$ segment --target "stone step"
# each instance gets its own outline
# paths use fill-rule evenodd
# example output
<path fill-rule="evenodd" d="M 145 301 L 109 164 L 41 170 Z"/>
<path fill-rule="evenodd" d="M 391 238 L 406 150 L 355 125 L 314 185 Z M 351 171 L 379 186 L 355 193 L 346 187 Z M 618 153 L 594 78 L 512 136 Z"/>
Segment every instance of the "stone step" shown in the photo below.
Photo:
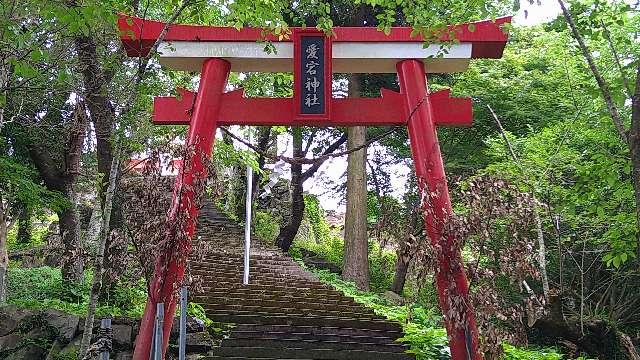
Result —
<path fill-rule="evenodd" d="M 253 253 L 248 257 L 252 260 L 261 260 L 275 262 L 285 262 L 298 265 L 298 263 L 288 256 L 283 255 L 283 254 L 276 251 L 269 251 L 267 248 L 266 253 Z M 229 255 L 229 254 L 220 252 L 220 253 L 215 252 L 204 254 L 203 258 L 206 259 L 221 261 L 239 261 L 241 264 L 244 259 L 244 240 L 240 241 L 243 247 L 239 249 L 238 253 Z"/>
<path fill-rule="evenodd" d="M 260 298 L 265 297 L 276 297 L 280 296 L 287 297 L 292 297 L 300 299 L 307 299 L 311 298 L 320 299 L 327 299 L 336 300 L 346 298 L 344 295 L 331 290 L 305 289 L 293 287 L 286 288 L 281 287 L 270 289 L 237 286 L 235 287 L 209 286 L 197 295 L 224 296 L 231 296 L 231 294 L 246 298 L 252 297 L 256 297 Z"/>
<path fill-rule="evenodd" d="M 263 314 L 259 313 L 245 314 L 206 311 L 207 316 L 214 321 L 225 323 L 244 324 L 283 325 L 303 326 L 305 325 L 325 327 L 331 327 L 354 328 L 391 331 L 401 331 L 399 324 L 381 319 L 368 319 L 341 317 L 289 314 Z"/>
<path fill-rule="evenodd" d="M 402 334 L 400 324 L 383 319 L 367 308 L 322 282 L 277 248 L 263 244 L 254 236 L 252 243 L 250 262 L 250 285 L 242 285 L 243 266 L 244 228 L 228 217 L 209 200 L 204 200 L 196 233 L 203 245 L 204 256 L 190 260 L 189 265 L 193 274 L 201 277 L 204 282 L 203 293 L 192 295 L 192 300 L 203 305 L 208 317 L 215 321 L 235 324 L 229 334 L 207 359 L 266 360 L 308 360 L 323 359 L 346 360 L 397 360 L 414 359 L 413 355 L 405 354 L 406 345 L 395 342 Z"/>
<path fill-rule="evenodd" d="M 258 263 L 249 263 L 250 276 L 270 275 L 270 276 L 282 274 L 284 276 L 295 275 L 307 278 L 311 277 L 315 279 L 315 277 L 301 269 L 298 265 L 275 266 Z M 190 267 L 197 272 L 224 274 L 242 274 L 245 267 L 240 264 L 215 264 L 192 261 L 190 263 Z M 315 280 L 319 283 L 321 281 Z"/>
<path fill-rule="evenodd" d="M 261 284 L 254 284 L 244 285 L 238 282 L 228 282 L 211 280 L 211 282 L 207 282 L 205 277 L 203 288 L 206 294 L 209 290 L 215 291 L 216 289 L 235 290 L 243 290 L 255 293 L 266 292 L 280 292 L 311 293 L 319 296 L 328 295 L 338 295 L 337 291 L 318 284 L 308 284 L 299 287 L 294 284 L 288 284 L 284 282 L 275 282 L 272 284 L 265 285 Z"/>
<path fill-rule="evenodd" d="M 298 301 L 302 299 L 308 301 L 321 302 L 325 299 L 336 300 L 345 299 L 343 295 L 335 293 L 327 292 L 322 293 L 317 291 L 289 290 L 282 289 L 264 290 L 258 290 L 260 291 L 244 288 L 212 288 L 194 295 L 210 298 L 229 296 L 240 298 L 254 298 L 258 299 L 280 297 L 284 299 L 287 298 L 291 298 L 291 301 Z"/>
<path fill-rule="evenodd" d="M 254 298 L 252 297 L 238 297 L 234 296 L 220 297 L 208 297 L 202 294 L 193 294 L 192 299 L 198 303 L 204 303 L 199 300 L 204 300 L 208 301 L 214 299 L 217 301 L 213 303 L 223 304 L 230 303 L 230 304 L 241 303 L 262 304 L 266 306 L 276 306 L 282 303 L 296 303 L 301 302 L 307 304 L 312 304 L 330 307 L 335 306 L 351 306 L 360 307 L 362 306 L 351 299 L 352 298 L 344 297 L 333 299 L 329 299 L 323 298 L 323 302 L 310 302 L 306 299 L 302 299 L 298 296 L 279 296 Z"/>
<path fill-rule="evenodd" d="M 205 265 L 213 265 L 217 266 L 228 265 L 243 266 L 243 258 L 237 256 L 237 253 L 233 253 L 227 252 L 229 258 L 215 258 L 209 257 L 205 255 L 196 262 Z M 294 266 L 300 269 L 302 269 L 299 264 L 290 260 L 282 259 L 283 260 L 273 259 L 267 259 L 260 257 L 260 258 L 251 256 L 250 259 L 250 265 L 275 266 Z"/>
<path fill-rule="evenodd" d="M 333 342 L 348 343 L 353 342 L 362 343 L 385 344 L 395 344 L 394 338 L 385 336 L 375 336 L 369 332 L 367 335 L 328 334 L 307 333 L 303 332 L 301 333 L 285 331 L 281 332 L 247 331 L 239 331 L 233 330 L 230 338 L 245 339 L 264 339 L 269 338 L 303 340 L 316 340 L 326 342 Z"/>
<path fill-rule="evenodd" d="M 221 307 L 238 306 L 249 307 L 278 307 L 282 308 L 289 307 L 304 309 L 329 309 L 339 311 L 351 312 L 360 311 L 365 311 L 370 313 L 374 312 L 371 310 L 363 307 L 355 303 L 344 304 L 333 302 L 325 302 L 292 301 L 289 299 L 283 299 L 279 301 L 249 298 L 247 299 L 240 299 L 236 298 L 231 300 L 218 298 L 194 297 L 193 300 L 207 300 L 207 305 L 214 307 Z"/>
<path fill-rule="evenodd" d="M 289 332 L 299 334 L 308 334 L 314 336 L 339 336 L 362 337 L 378 338 L 383 337 L 393 339 L 402 336 L 402 332 L 398 330 L 382 330 L 325 326 L 323 327 L 304 325 L 299 326 L 291 325 L 272 325 L 250 324 L 237 324 L 231 332 L 260 333 L 264 334 Z"/>
<path fill-rule="evenodd" d="M 204 289 L 218 288 L 231 289 L 243 287 L 255 290 L 277 289 L 288 290 L 316 290 L 320 293 L 333 292 L 334 290 L 326 287 L 322 284 L 315 284 L 303 281 L 299 279 L 288 279 L 284 278 L 274 279 L 265 278 L 259 279 L 250 279 L 250 283 L 247 285 L 242 285 L 242 278 L 223 276 L 211 277 L 205 276 L 202 277 Z"/>
<path fill-rule="evenodd" d="M 205 255 L 196 262 L 199 264 L 205 266 L 231 266 L 236 267 L 238 266 L 243 267 L 243 258 L 230 258 L 226 259 L 218 258 L 210 258 Z M 249 266 L 258 265 L 264 267 L 295 267 L 301 269 L 299 264 L 296 263 L 289 260 L 283 260 L 256 258 L 250 258 Z"/>
<path fill-rule="evenodd" d="M 202 307 L 209 312 L 225 312 L 239 314 L 290 314 L 293 316 L 305 316 L 309 315 L 328 316 L 343 316 L 352 318 L 375 319 L 381 318 L 371 311 L 367 311 L 364 309 L 360 309 L 353 311 L 346 311 L 334 309 L 327 309 L 309 308 L 288 306 L 286 307 L 276 307 L 237 305 L 231 305 L 227 304 L 221 305 L 217 305 L 206 303 Z"/>
<path fill-rule="evenodd" d="M 255 272 L 250 272 L 249 277 L 250 284 L 255 284 L 259 282 L 271 282 L 276 281 L 281 282 L 285 281 L 290 282 L 298 282 L 306 284 L 313 283 L 319 285 L 323 285 L 328 288 L 329 287 L 315 279 L 310 279 L 303 274 L 295 273 L 263 271 L 259 272 Z M 220 280 L 226 280 L 223 282 L 241 282 L 244 274 L 240 271 L 231 271 L 227 270 L 223 271 L 219 270 L 211 270 L 209 271 L 201 269 L 192 268 L 191 274 L 203 277 L 203 279 L 210 280 L 214 283 Z"/>
<path fill-rule="evenodd" d="M 411 355 L 400 353 L 389 353 L 358 350 L 341 350 L 337 351 L 332 349 L 312 349 L 280 348 L 276 349 L 261 347 L 228 347 L 222 346 L 218 348 L 214 348 L 214 355 L 219 356 L 241 356 L 250 358 L 255 357 L 269 359 L 281 359 L 285 358 L 298 359 L 311 359 L 322 360 L 326 359 L 339 360 L 401 360 L 414 359 Z M 211 359 L 208 356 L 203 359 Z"/>
<path fill-rule="evenodd" d="M 297 266 L 272 266 L 253 263 L 255 264 L 250 264 L 250 276 L 271 275 L 269 276 L 278 275 L 287 276 L 296 275 L 300 277 L 308 278 L 313 276 L 305 272 Z M 223 264 L 211 264 L 199 262 L 191 262 L 190 265 L 194 272 L 197 272 L 201 274 L 243 274 L 244 267 L 239 265 Z M 319 283 L 321 281 L 315 280 Z"/>
<path fill-rule="evenodd" d="M 307 349 L 311 350 L 318 349 L 330 349 L 338 351 L 343 350 L 357 350 L 370 351 L 384 353 L 403 353 L 410 348 L 404 345 L 395 343 L 383 344 L 379 344 L 368 342 L 352 342 L 346 341 L 342 342 L 332 341 L 310 340 L 288 339 L 282 339 L 274 337 L 269 338 L 251 339 L 232 338 L 224 339 L 221 345 L 223 347 L 251 347 L 278 348 L 284 348 Z"/>

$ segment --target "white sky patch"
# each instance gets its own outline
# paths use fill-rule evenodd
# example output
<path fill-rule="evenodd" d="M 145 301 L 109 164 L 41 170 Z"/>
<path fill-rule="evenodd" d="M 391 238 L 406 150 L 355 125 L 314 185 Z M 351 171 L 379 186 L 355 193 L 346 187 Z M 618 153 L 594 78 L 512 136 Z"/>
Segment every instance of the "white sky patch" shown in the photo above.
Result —
<path fill-rule="evenodd" d="M 513 24 L 521 26 L 528 26 L 539 25 L 537 24 L 548 22 L 556 18 L 561 12 L 559 4 L 556 0 L 540 0 L 538 4 L 537 0 L 532 4 L 527 0 L 520 0 L 520 9 L 513 19 Z"/>

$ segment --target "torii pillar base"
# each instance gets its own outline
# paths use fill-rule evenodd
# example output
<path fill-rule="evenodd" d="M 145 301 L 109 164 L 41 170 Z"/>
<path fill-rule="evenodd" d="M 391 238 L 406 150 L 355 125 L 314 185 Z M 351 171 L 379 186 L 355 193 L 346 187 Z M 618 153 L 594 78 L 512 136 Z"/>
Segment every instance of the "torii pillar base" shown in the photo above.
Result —
<path fill-rule="evenodd" d="M 169 223 L 181 222 L 179 231 L 184 232 L 183 243 L 175 244 L 175 248 L 158 255 L 152 280 L 150 284 L 149 298 L 142 319 L 133 357 L 134 360 L 148 360 L 150 354 L 157 303 L 164 303 L 167 318 L 164 322 L 163 331 L 163 352 L 167 349 L 176 303 L 177 285 L 183 280 L 186 259 L 191 249 L 191 240 L 195 231 L 199 211 L 194 186 L 207 177 L 208 162 L 211 155 L 223 93 L 230 70 L 230 63 L 222 59 L 212 58 L 203 62 L 198 94 L 195 101 L 187 138 L 188 160 L 183 164 L 175 183 L 172 202 L 168 218 Z M 175 238 L 175 233 L 166 235 Z"/>
<path fill-rule="evenodd" d="M 415 109 L 407 125 L 416 175 L 421 196 L 421 203 L 427 234 L 434 245 L 438 245 L 443 250 L 438 256 L 438 269 L 436 269 L 436 282 L 440 307 L 443 314 L 453 360 L 478 360 L 483 359 L 478 349 L 478 333 L 469 296 L 469 288 L 459 252 L 450 250 L 454 239 L 450 237 L 443 238 L 442 229 L 452 211 L 443 162 L 438 141 L 436 121 L 427 88 L 424 63 L 417 60 L 406 60 L 398 63 L 396 67 L 399 78 L 401 92 L 405 96 L 407 116 Z M 452 309 L 459 320 L 451 319 L 449 315 Z M 457 309 L 451 304 L 460 302 Z"/>

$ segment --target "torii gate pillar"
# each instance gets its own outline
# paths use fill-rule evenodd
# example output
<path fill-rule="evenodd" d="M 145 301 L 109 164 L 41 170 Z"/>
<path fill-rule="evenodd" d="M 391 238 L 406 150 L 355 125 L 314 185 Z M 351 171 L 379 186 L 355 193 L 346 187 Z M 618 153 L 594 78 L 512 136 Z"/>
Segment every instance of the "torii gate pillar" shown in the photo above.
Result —
<path fill-rule="evenodd" d="M 434 245 L 439 245 L 443 252 L 438 255 L 438 269 L 436 269 L 436 283 L 440 308 L 443 314 L 450 342 L 452 359 L 481 359 L 478 349 L 478 333 L 472 309 L 468 307 L 461 315 L 464 324 L 456 325 L 453 319 L 447 318 L 453 297 L 468 303 L 468 285 L 459 254 L 451 253 L 452 238 L 443 238 L 442 233 L 443 227 L 452 210 L 442 157 L 437 136 L 437 128 L 431 101 L 428 95 L 424 64 L 417 60 L 404 60 L 396 65 L 399 79 L 401 93 L 405 96 L 407 116 L 414 108 L 415 110 L 407 125 L 413 160 L 420 193 L 426 232 Z"/>
<path fill-rule="evenodd" d="M 198 94 L 193 105 L 193 110 L 187 138 L 188 159 L 183 163 L 175 182 L 173 197 L 168 219 L 169 222 L 176 221 L 180 212 L 186 212 L 185 223 L 180 224 L 185 235 L 190 240 L 195 232 L 197 218 L 199 210 L 196 203 L 193 187 L 197 182 L 207 178 L 207 163 L 210 158 L 214 141 L 221 104 L 222 95 L 227 82 L 230 69 L 230 63 L 224 59 L 212 58 L 203 62 Z M 177 259 L 172 255 L 176 251 L 180 251 L 185 254 L 190 254 L 191 242 L 176 245 L 179 249 L 169 249 L 156 260 L 154 273 L 150 286 L 149 297 L 141 323 L 133 358 L 147 360 L 151 349 L 156 311 L 156 304 L 161 303 L 165 304 L 165 313 L 168 317 L 163 326 L 163 349 L 167 349 L 177 301 L 175 285 L 181 282 L 185 273 L 184 259 Z M 170 233 L 166 236 L 175 236 Z"/>

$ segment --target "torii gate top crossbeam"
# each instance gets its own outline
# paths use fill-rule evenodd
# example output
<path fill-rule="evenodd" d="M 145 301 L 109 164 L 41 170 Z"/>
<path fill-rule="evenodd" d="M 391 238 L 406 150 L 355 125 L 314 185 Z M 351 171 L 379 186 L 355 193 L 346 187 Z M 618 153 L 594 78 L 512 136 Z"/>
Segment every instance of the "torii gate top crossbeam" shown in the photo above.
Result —
<path fill-rule="evenodd" d="M 510 17 L 451 26 L 439 40 L 450 41 L 450 33 L 455 34 L 455 41 L 445 46 L 433 44 L 424 49 L 422 36 L 411 37 L 412 27 L 393 27 L 389 35 L 370 27 L 337 27 L 333 29 L 335 36 L 332 40 L 332 68 L 335 73 L 396 73 L 395 65 L 401 60 L 412 59 L 424 60 L 426 72 L 443 73 L 465 71 L 471 58 L 500 58 L 508 38 L 500 26 L 511 21 Z M 266 38 L 273 42 L 277 53 L 266 53 L 263 44 L 257 42 L 263 38 L 263 29 L 202 26 L 176 24 L 170 27 L 158 49 L 161 65 L 178 70 L 200 71 L 203 61 L 209 58 L 223 58 L 231 63 L 231 71 L 246 72 L 293 72 L 293 39 L 280 39 L 270 35 Z M 128 55 L 133 57 L 146 55 L 164 28 L 165 23 L 121 15 L 118 24 L 122 32 L 122 41 Z M 293 32 L 301 29 L 292 27 Z"/>

